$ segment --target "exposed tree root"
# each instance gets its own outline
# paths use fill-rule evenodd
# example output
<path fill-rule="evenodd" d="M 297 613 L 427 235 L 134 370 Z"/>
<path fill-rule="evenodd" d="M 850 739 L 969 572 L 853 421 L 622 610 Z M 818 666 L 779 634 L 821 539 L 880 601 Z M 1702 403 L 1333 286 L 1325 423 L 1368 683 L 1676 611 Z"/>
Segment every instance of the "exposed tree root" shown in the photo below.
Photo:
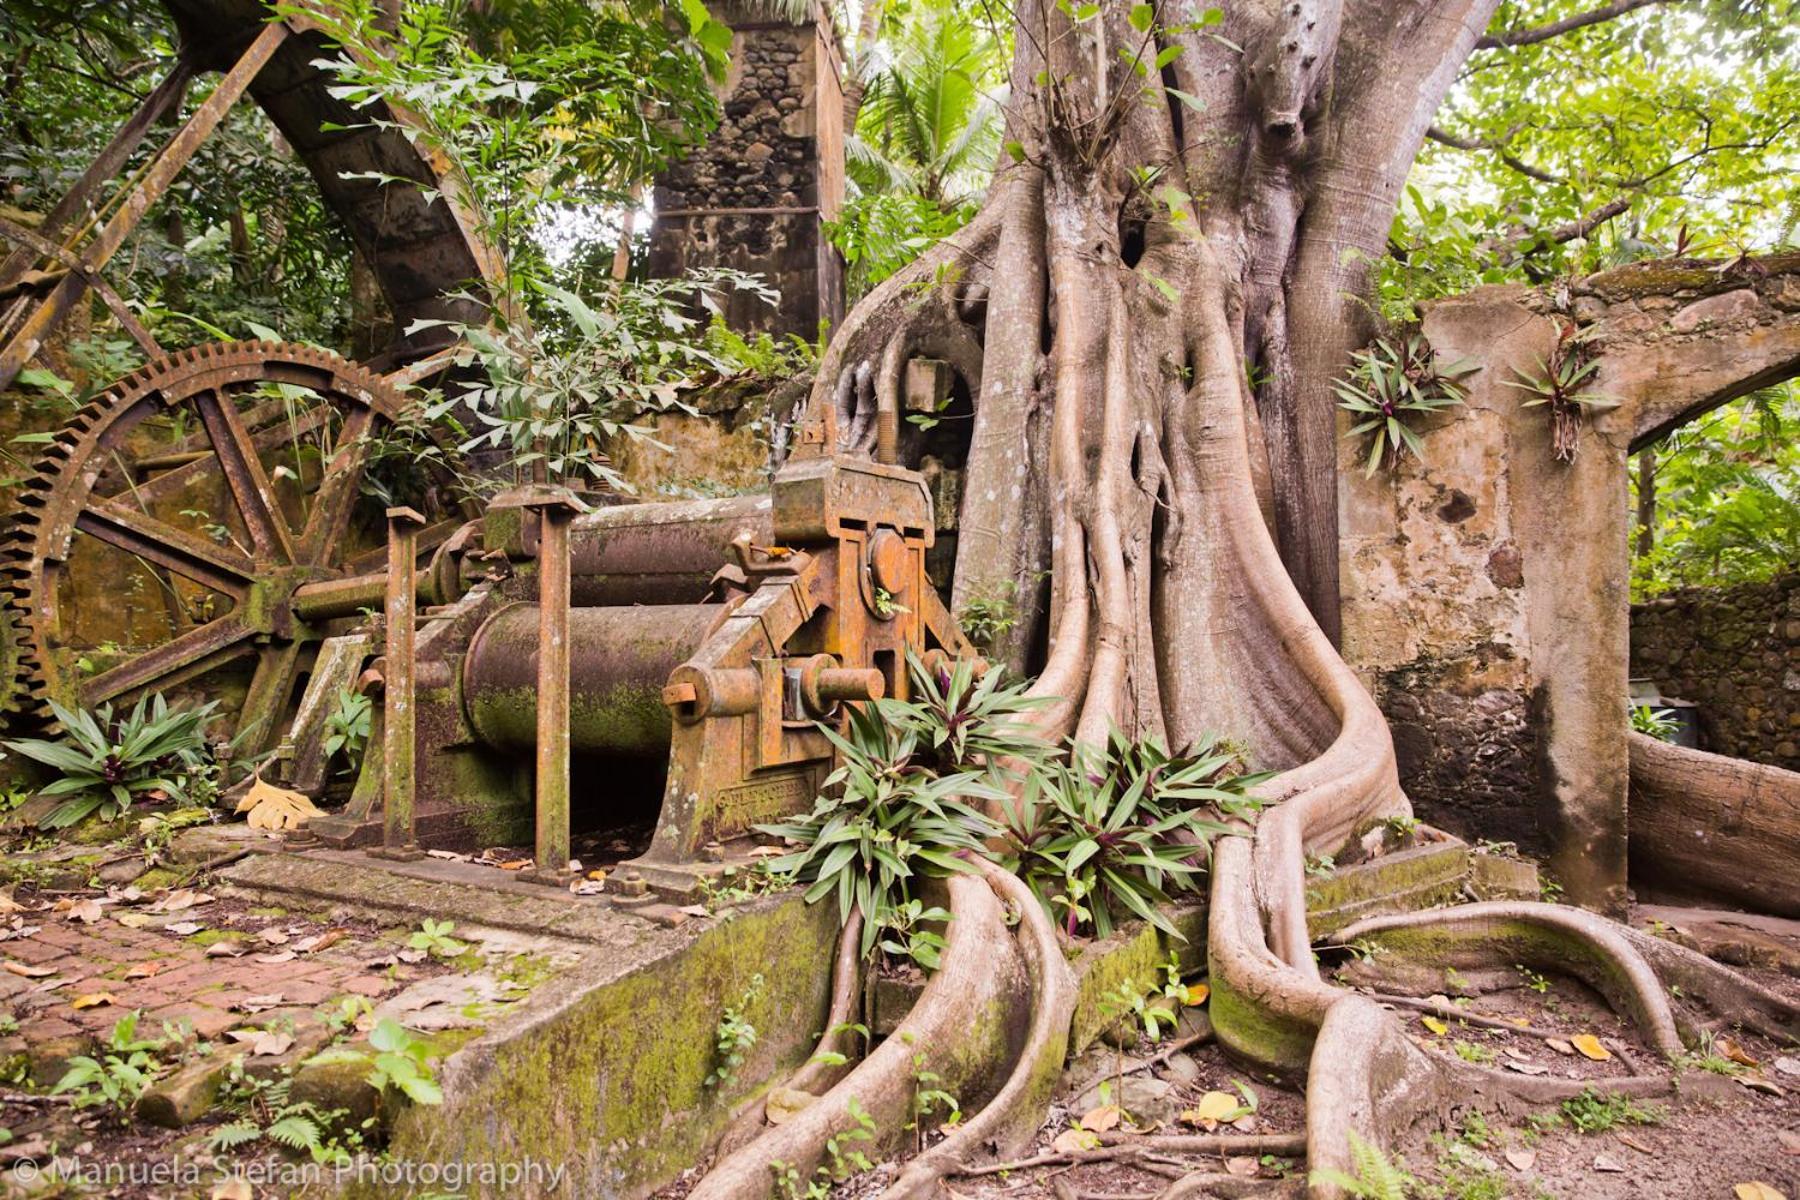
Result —
<path fill-rule="evenodd" d="M 821 1093 L 850 1069 L 849 1063 L 834 1064 L 829 1057 L 832 1053 L 841 1054 L 848 1060 L 854 1058 L 856 1034 L 847 1027 L 855 1021 L 861 990 L 861 941 L 863 918 L 860 910 L 853 909 L 840 933 L 833 977 L 832 996 L 824 1030 L 814 1055 L 787 1080 L 786 1086 L 798 1091 Z"/>
<path fill-rule="evenodd" d="M 1633 946 L 1624 927 L 1585 910 L 1536 903 L 1495 902 L 1466 905 L 1450 909 L 1371 918 L 1351 925 L 1332 937 L 1334 942 L 1370 941 L 1399 953 L 1427 957 L 1441 969 L 1527 963 L 1547 969 L 1568 970 L 1596 989 L 1618 1011 L 1631 1016 L 1656 1050 L 1666 1057 L 1678 1056 L 1684 1049 L 1666 993 L 1655 972 Z"/>
<path fill-rule="evenodd" d="M 1019 914 L 1020 947 L 1031 983 L 1031 1022 L 1023 1047 L 1006 1082 L 981 1111 L 958 1126 L 943 1141 L 915 1157 L 882 1196 L 882 1200 L 915 1200 L 931 1194 L 943 1177 L 983 1157 L 994 1157 L 1014 1152 L 1036 1133 L 1062 1070 L 1076 999 L 1076 981 L 1062 954 L 1055 928 L 1027 886 L 1019 878 L 989 862 L 980 865 L 991 888 Z"/>
<path fill-rule="evenodd" d="M 1044 1154 L 955 1170 L 947 1173 L 954 1176 L 975 1177 L 1004 1174 L 1046 1166 L 1081 1165 L 1102 1162 L 1130 1162 L 1148 1155 L 1193 1154 L 1246 1155 L 1276 1154 L 1287 1155 L 1304 1153 L 1305 1135 L 1296 1134 L 1159 1136 L 1128 1134 L 1102 1137 L 1104 1144 L 1094 1149 Z"/>

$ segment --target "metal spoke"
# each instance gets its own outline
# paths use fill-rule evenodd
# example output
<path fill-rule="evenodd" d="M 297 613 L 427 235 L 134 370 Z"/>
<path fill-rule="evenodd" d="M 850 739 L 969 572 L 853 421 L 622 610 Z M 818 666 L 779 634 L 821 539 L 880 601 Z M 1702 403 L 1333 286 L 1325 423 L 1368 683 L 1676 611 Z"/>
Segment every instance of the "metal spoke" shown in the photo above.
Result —
<path fill-rule="evenodd" d="M 193 401 L 212 443 L 216 458 L 259 556 L 273 556 L 282 564 L 293 562 L 287 529 L 275 499 L 275 494 L 257 453 L 257 449 L 230 396 L 217 389 L 198 394 Z"/>
<path fill-rule="evenodd" d="M 165 688 L 237 656 L 245 650 L 252 631 L 238 618 L 229 615 L 192 630 L 159 647 L 139 655 L 86 681 L 80 689 L 83 702 L 90 706 L 155 685 Z"/>
<path fill-rule="evenodd" d="M 146 561 L 180 575 L 214 591 L 241 598 L 254 577 L 255 567 L 250 559 L 227 547 L 222 547 L 115 502 L 94 498 L 76 520 L 76 529 Z"/>
<path fill-rule="evenodd" d="M 359 491 L 368 454 L 367 436 L 371 428 L 374 414 L 371 408 L 358 405 L 346 415 L 331 458 L 324 471 L 321 485 L 316 492 L 297 549 L 297 562 L 308 565 L 319 564 L 343 534 Z"/>
<path fill-rule="evenodd" d="M 166 455 L 139 463 L 140 470 L 153 469 L 159 471 L 148 479 L 129 487 L 129 494 L 148 504 L 157 503 L 180 493 L 200 477 L 217 470 L 217 459 L 211 451 L 195 448 L 209 441 L 204 435 L 197 435 Z M 290 444 L 326 423 L 333 414 L 333 409 L 327 404 L 316 405 L 292 421 L 266 424 L 271 416 L 286 409 L 283 401 L 275 400 L 244 413 L 246 427 L 255 430 L 250 439 L 259 452 Z M 171 464 L 162 470 L 162 461 Z"/>

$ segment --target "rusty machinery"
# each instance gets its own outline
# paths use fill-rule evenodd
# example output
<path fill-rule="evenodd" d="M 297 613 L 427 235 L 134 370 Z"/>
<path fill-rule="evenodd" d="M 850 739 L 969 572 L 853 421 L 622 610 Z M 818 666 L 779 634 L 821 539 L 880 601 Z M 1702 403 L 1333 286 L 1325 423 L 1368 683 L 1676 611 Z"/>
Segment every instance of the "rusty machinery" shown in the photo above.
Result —
<path fill-rule="evenodd" d="M 58 323 L 91 291 L 111 308 L 151 361 L 78 412 L 32 468 L 0 552 L 5 642 L 0 708 L 18 723 L 49 718 L 49 704 L 127 702 L 150 691 L 199 691 L 222 701 L 245 753 L 272 752 L 274 773 L 305 792 L 323 794 L 331 767 L 323 746 L 334 705 L 371 672 L 387 684 L 378 731 L 345 809 L 315 823 L 319 840 L 407 855 L 420 843 L 454 846 L 534 840 L 549 878 L 566 862 L 571 808 L 618 807 L 617 772 L 587 770 L 592 763 L 645 763 L 636 780 L 667 774 L 653 843 L 637 864 L 651 882 L 679 890 L 753 824 L 806 807 L 831 765 L 831 745 L 816 727 L 848 702 L 907 691 L 905 655 L 969 652 L 924 572 L 936 525 L 922 477 L 893 465 L 833 455 L 835 412 L 821 413 L 767 495 L 707 501 L 600 506 L 529 488 L 480 510 L 460 499 L 450 469 L 384 438 L 408 417 L 402 389 L 443 360 L 405 338 L 365 368 L 311 346 L 224 342 L 166 354 L 105 283 L 100 271 L 239 97 L 254 98 L 305 161 L 379 278 L 401 329 L 420 316 L 473 319 L 458 285 L 497 275 L 497 262 L 454 201 L 457 182 L 404 136 L 402 111 L 363 121 L 333 98 L 316 64 L 320 42 L 302 21 L 267 22 L 257 0 L 165 0 L 183 34 L 180 57 L 75 188 L 34 230 L 0 222 L 13 251 L 0 261 L 0 387 L 13 380 Z M 140 145 L 208 69 L 221 80 L 160 149 L 142 155 Z M 571 756 L 585 768 L 571 787 Z"/>

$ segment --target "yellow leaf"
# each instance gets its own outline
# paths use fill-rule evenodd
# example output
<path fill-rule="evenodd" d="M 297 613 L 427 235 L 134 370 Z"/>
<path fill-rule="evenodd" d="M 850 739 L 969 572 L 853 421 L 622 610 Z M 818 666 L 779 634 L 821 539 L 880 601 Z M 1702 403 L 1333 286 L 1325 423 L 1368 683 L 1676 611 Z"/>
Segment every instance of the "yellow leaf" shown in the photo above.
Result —
<path fill-rule="evenodd" d="M 1735 1184 L 1733 1193 L 1738 1200 L 1787 1200 L 1786 1195 L 1772 1186 L 1762 1181 L 1751 1181 Z"/>
<path fill-rule="evenodd" d="M 1715 1043 L 1715 1049 L 1726 1058 L 1741 1065 L 1754 1068 L 1760 1065 L 1759 1060 L 1750 1055 L 1734 1039 L 1727 1037 L 1719 1037 Z"/>
<path fill-rule="evenodd" d="M 1101 1132 L 1116 1128 L 1120 1123 L 1123 1114 L 1117 1105 L 1108 1104 L 1095 1107 L 1082 1116 L 1080 1123 L 1082 1129 L 1094 1132 Z"/>
<path fill-rule="evenodd" d="M 1189 1006 L 1198 1006 L 1204 1004 L 1210 995 L 1209 985 L 1205 983 L 1188 984 L 1184 989 L 1184 1003 Z"/>
<path fill-rule="evenodd" d="M 1571 1045 L 1584 1056 L 1595 1061 L 1608 1061 L 1614 1056 L 1595 1035 L 1584 1033 L 1576 1035 L 1569 1039 Z"/>
<path fill-rule="evenodd" d="M 1097 1148 L 1101 1144 L 1097 1134 L 1085 1129 L 1070 1129 L 1062 1132 L 1053 1140 L 1052 1147 L 1057 1153 L 1068 1154 Z"/>
<path fill-rule="evenodd" d="M 1195 1108 L 1184 1111 L 1180 1117 L 1189 1123 L 1210 1126 L 1230 1118 L 1240 1107 L 1238 1098 L 1220 1091 L 1209 1091 L 1203 1095 Z"/>
<path fill-rule="evenodd" d="M 270 784 L 257 776 L 235 810 L 240 813 L 248 813 L 248 822 L 251 828 L 275 831 L 298 828 L 320 812 L 304 794 Z"/>
<path fill-rule="evenodd" d="M 81 1010 L 96 1007 L 113 1005 L 117 1003 L 117 997 L 110 993 L 90 993 L 76 997 L 71 1003 L 72 1009 Z"/>
<path fill-rule="evenodd" d="M 1435 1017 L 1427 1015 L 1421 1018 L 1422 1024 L 1435 1035 L 1442 1036 L 1448 1032 L 1448 1027 L 1445 1022 Z"/>

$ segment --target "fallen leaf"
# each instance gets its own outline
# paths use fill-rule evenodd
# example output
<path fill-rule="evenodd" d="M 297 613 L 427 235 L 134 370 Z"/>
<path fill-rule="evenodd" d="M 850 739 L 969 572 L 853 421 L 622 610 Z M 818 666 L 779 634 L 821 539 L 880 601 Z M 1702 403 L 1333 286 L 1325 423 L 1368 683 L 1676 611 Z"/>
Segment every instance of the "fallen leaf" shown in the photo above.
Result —
<path fill-rule="evenodd" d="M 1545 1045 L 1553 1051 L 1565 1055 L 1573 1055 L 1575 1051 L 1574 1047 L 1568 1041 L 1558 1038 L 1546 1038 Z"/>
<path fill-rule="evenodd" d="M 223 939 L 206 947 L 205 957 L 242 957 L 247 951 L 243 944 L 235 939 Z"/>
<path fill-rule="evenodd" d="M 584 872 L 585 868 L 579 859 L 575 858 L 569 858 L 566 869 L 573 874 L 578 876 Z"/>
<path fill-rule="evenodd" d="M 499 862 L 500 869 L 508 871 L 521 871 L 531 867 L 534 860 L 528 858 Z"/>
<path fill-rule="evenodd" d="M 83 1010 L 96 1007 L 113 1005 L 118 1003 L 117 997 L 111 993 L 89 993 L 74 998 L 71 1002 L 71 1007 L 77 1010 Z"/>
<path fill-rule="evenodd" d="M 1095 1107 L 1082 1116 L 1080 1123 L 1082 1129 L 1095 1132 L 1102 1132 L 1116 1128 L 1122 1120 L 1122 1112 L 1118 1105 L 1108 1104 Z"/>
<path fill-rule="evenodd" d="M 427 856 L 448 861 L 463 862 L 471 862 L 472 855 L 438 849 L 430 849 L 426 851 Z"/>
<path fill-rule="evenodd" d="M 1772 1065 L 1777 1072 L 1788 1075 L 1800 1077 L 1800 1058 L 1789 1056 L 1778 1056 L 1773 1060 Z"/>
<path fill-rule="evenodd" d="M 248 996 L 232 1005 L 233 1010 L 251 1014 L 282 1006 L 284 1000 L 282 994 L 278 993 Z"/>
<path fill-rule="evenodd" d="M 397 952 L 397 961 L 409 964 L 415 964 L 423 961 L 429 956 L 427 951 L 415 949 L 404 949 Z"/>
<path fill-rule="evenodd" d="M 748 857 L 755 858 L 777 857 L 787 852 L 784 848 L 764 845 L 755 847 L 748 852 Z"/>
<path fill-rule="evenodd" d="M 705 905 L 697 904 L 692 905 L 682 906 L 676 911 L 692 916 L 699 917 L 707 917 L 712 915 L 709 909 Z"/>
<path fill-rule="evenodd" d="M 1539 1076 L 1547 1074 L 1551 1068 L 1524 1060 L 1509 1059 L 1502 1064 L 1504 1068 L 1529 1076 Z"/>
<path fill-rule="evenodd" d="M 325 949 L 342 940 L 347 934 L 347 930 L 335 928 L 322 933 L 291 943 L 291 949 L 300 954 L 311 954 Z"/>
<path fill-rule="evenodd" d="M 1786 1096 L 1784 1089 L 1767 1079 L 1760 1076 L 1744 1075 L 1737 1077 L 1737 1082 L 1748 1089 L 1770 1095 L 1778 1098 Z"/>
<path fill-rule="evenodd" d="M 1612 1052 L 1605 1047 L 1595 1035 L 1585 1033 L 1576 1035 L 1570 1039 L 1570 1044 L 1585 1057 L 1594 1061 L 1607 1061 L 1613 1057 Z"/>
<path fill-rule="evenodd" d="M 89 898 L 71 904 L 65 912 L 65 919 L 88 924 L 98 922 L 104 916 L 101 900 Z"/>
<path fill-rule="evenodd" d="M 133 884 L 122 888 L 112 887 L 107 888 L 107 900 L 114 903 L 125 904 L 134 904 L 143 900 L 146 894 Z"/>
<path fill-rule="evenodd" d="M 127 979 L 142 979 L 152 977 L 164 969 L 165 963 L 159 960 L 153 960 L 135 964 L 128 968 L 123 977 Z"/>
<path fill-rule="evenodd" d="M 587 879 L 591 881 L 602 882 L 607 878 L 608 872 L 602 869 L 596 869 L 587 872 Z"/>
<path fill-rule="evenodd" d="M 58 968 L 30 964 L 10 960 L 6 960 L 0 967 L 13 975 L 28 979 L 46 978 L 58 973 Z"/>
<path fill-rule="evenodd" d="M 1057 1153 L 1068 1154 L 1094 1149 L 1100 1146 L 1100 1139 L 1093 1131 L 1077 1128 L 1062 1131 L 1053 1141 L 1052 1147 Z"/>
<path fill-rule="evenodd" d="M 171 891 L 155 903 L 147 907 L 147 911 L 162 914 L 178 912 L 213 903 L 215 898 L 208 894 L 183 888 Z"/>
<path fill-rule="evenodd" d="M 399 959 L 394 955 L 388 955 L 377 959 L 373 959 L 364 964 L 367 969 L 372 970 L 383 969 L 399 965 Z"/>
<path fill-rule="evenodd" d="M 1428 1015 L 1421 1017 L 1421 1023 L 1434 1034 L 1442 1036 L 1448 1033 L 1448 1025 L 1443 1021 L 1435 1017 Z"/>
<path fill-rule="evenodd" d="M 1533 1169 L 1537 1155 L 1534 1150 L 1507 1150 L 1503 1155 L 1509 1165 L 1519 1172 L 1527 1172 Z"/>
<path fill-rule="evenodd" d="M 1733 1193 L 1738 1200 L 1787 1200 L 1784 1194 L 1774 1187 L 1762 1181 L 1751 1181 L 1735 1184 Z"/>
<path fill-rule="evenodd" d="M 249 1182 L 240 1176 L 219 1180 L 211 1189 L 210 1200 L 254 1200 L 254 1192 Z"/>
<path fill-rule="evenodd" d="M 292 1035 L 273 1031 L 252 1029 L 230 1030 L 227 1036 L 233 1040 L 248 1046 L 252 1055 L 278 1055 L 286 1052 L 295 1043 Z"/>
<path fill-rule="evenodd" d="M 1259 1164 L 1254 1156 L 1233 1156 L 1226 1159 L 1225 1166 L 1227 1173 L 1239 1177 L 1253 1177 L 1259 1174 Z"/>
<path fill-rule="evenodd" d="M 1627 1169 L 1624 1163 L 1611 1155 L 1603 1153 L 1596 1155 L 1592 1163 L 1592 1169 L 1598 1172 L 1621 1173 Z"/>
<path fill-rule="evenodd" d="M 0 892 L 0 914 L 9 914 L 25 911 L 23 906 L 17 903 L 10 892 Z"/>
<path fill-rule="evenodd" d="M 277 964 L 294 961 L 297 956 L 292 950 L 283 950 L 270 954 L 261 954 L 253 956 L 255 962 L 266 964 Z"/>
<path fill-rule="evenodd" d="M 1640 1140 L 1625 1132 L 1617 1132 L 1616 1137 L 1619 1142 L 1641 1153 L 1648 1154 L 1655 1154 L 1654 1149 Z"/>
<path fill-rule="evenodd" d="M 1206 982 L 1186 985 L 1183 990 L 1183 1002 L 1188 1006 L 1200 1006 L 1206 1002 L 1210 994 L 1210 987 Z"/>
<path fill-rule="evenodd" d="M 258 936 L 261 941 L 272 946 L 284 946 L 290 941 L 289 935 L 281 929 L 271 927 L 263 930 Z"/>
<path fill-rule="evenodd" d="M 1254 1132 L 1258 1124 L 1255 1114 L 1246 1114 L 1229 1123 L 1232 1128 L 1244 1133 Z"/>
<path fill-rule="evenodd" d="M 1778 1132 L 1777 1137 L 1784 1153 L 1790 1155 L 1800 1156 L 1800 1131 L 1784 1130 Z"/>
<path fill-rule="evenodd" d="M 309 798 L 302 793 L 271 784 L 257 776 L 234 810 L 239 813 L 246 813 L 249 826 L 254 829 L 276 831 L 300 828 L 313 817 L 322 815 Z"/>
<path fill-rule="evenodd" d="M 1760 1061 L 1751 1056 L 1733 1039 L 1729 1037 L 1719 1037 L 1714 1044 L 1715 1049 L 1726 1058 L 1747 1067 L 1755 1068 L 1761 1065 Z"/>
<path fill-rule="evenodd" d="M 604 884 L 603 880 L 588 879 L 573 881 L 570 886 L 570 893 L 577 896 L 599 895 L 604 893 Z"/>
<path fill-rule="evenodd" d="M 1209 1091 L 1203 1095 L 1196 1106 L 1181 1113 L 1181 1120 L 1191 1124 L 1202 1125 L 1209 1128 L 1230 1117 L 1240 1106 L 1238 1098 L 1230 1094 L 1218 1091 Z"/>
<path fill-rule="evenodd" d="M 172 933 L 178 936 L 186 937 L 202 931 L 206 927 L 202 924 L 197 922 L 177 922 L 164 926 L 165 931 Z"/>
<path fill-rule="evenodd" d="M 114 913 L 114 920 L 121 925 L 128 928 L 143 928 L 153 924 L 153 917 L 146 913 L 133 911 Z"/>
<path fill-rule="evenodd" d="M 1509 1017 L 1504 1019 L 1512 1025 L 1523 1028 L 1529 1026 L 1530 1022 L 1528 1018 L 1524 1017 Z"/>

